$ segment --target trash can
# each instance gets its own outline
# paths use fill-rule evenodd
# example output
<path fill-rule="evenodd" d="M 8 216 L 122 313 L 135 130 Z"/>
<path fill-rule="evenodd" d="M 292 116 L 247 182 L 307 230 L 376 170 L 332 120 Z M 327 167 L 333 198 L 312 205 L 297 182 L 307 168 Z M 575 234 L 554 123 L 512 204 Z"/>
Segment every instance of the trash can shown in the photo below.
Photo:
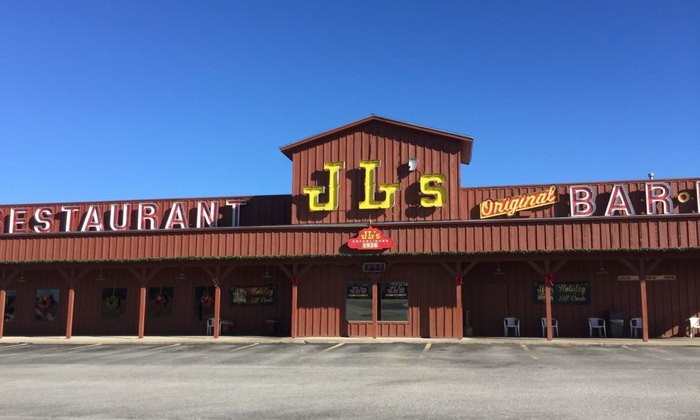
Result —
<path fill-rule="evenodd" d="M 622 311 L 616 309 L 612 309 L 607 312 L 606 320 L 607 322 L 607 333 L 608 337 L 616 338 L 620 338 L 624 336 L 624 323 L 625 325 L 624 317 Z"/>
<path fill-rule="evenodd" d="M 269 319 L 265 320 L 265 329 L 266 335 L 271 336 L 276 336 L 277 334 L 277 328 L 278 320 L 274 319 Z"/>

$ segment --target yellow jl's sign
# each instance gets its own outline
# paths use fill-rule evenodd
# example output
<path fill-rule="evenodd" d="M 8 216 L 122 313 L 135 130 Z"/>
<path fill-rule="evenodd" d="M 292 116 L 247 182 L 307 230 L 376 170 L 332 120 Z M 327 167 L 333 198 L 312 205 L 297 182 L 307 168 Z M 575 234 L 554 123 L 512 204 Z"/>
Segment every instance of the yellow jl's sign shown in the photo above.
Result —
<path fill-rule="evenodd" d="M 395 202 L 395 197 L 400 188 L 399 183 L 377 185 L 376 178 L 376 169 L 382 165 L 379 160 L 361 160 L 360 167 L 364 172 L 364 198 L 359 204 L 359 209 L 366 210 L 393 208 Z M 339 172 L 346 167 L 344 161 L 324 163 L 324 170 L 329 172 L 328 201 L 324 203 L 320 202 L 320 195 L 326 192 L 326 186 L 308 186 L 303 188 L 303 194 L 309 196 L 309 207 L 311 211 L 330 211 L 337 210 L 339 199 Z M 441 185 L 447 180 L 444 174 L 425 174 L 420 177 L 419 183 L 421 196 L 420 205 L 427 208 L 444 206 L 447 201 L 447 190 Z M 376 200 L 376 192 L 385 193 L 384 200 Z"/>

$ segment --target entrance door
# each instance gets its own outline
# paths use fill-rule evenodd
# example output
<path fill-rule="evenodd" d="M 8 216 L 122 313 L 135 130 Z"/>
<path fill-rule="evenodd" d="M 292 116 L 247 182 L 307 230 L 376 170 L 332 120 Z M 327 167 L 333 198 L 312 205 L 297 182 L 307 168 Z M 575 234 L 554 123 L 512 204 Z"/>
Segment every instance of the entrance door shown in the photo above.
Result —
<path fill-rule="evenodd" d="M 475 334 L 483 336 L 503 336 L 503 318 L 508 316 L 508 286 L 506 282 L 486 282 L 482 283 L 480 300 L 481 304 L 481 324 Z"/>

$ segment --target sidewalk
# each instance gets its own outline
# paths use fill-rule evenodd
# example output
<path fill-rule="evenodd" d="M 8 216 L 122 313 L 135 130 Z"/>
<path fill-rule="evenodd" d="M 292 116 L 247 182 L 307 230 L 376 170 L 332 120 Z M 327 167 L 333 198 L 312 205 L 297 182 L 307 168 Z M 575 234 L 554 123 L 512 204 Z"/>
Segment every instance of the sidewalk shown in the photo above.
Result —
<path fill-rule="evenodd" d="M 700 337 L 692 338 L 684 337 L 651 339 L 646 344 L 640 338 L 554 338 L 551 343 L 540 337 L 485 337 L 481 338 L 467 337 L 461 340 L 453 339 L 405 338 L 358 338 L 336 337 L 305 337 L 301 338 L 258 336 L 223 336 L 215 339 L 207 336 L 147 336 L 142 339 L 132 336 L 75 336 L 70 339 L 60 336 L 25 337 L 19 336 L 6 336 L 0 339 L 0 345 L 17 344 L 56 345 L 60 344 L 67 345 L 166 345 L 179 344 L 183 345 L 254 344 L 335 344 L 340 343 L 353 344 L 383 344 L 392 343 L 425 344 L 483 345 L 516 344 L 531 346 L 679 346 L 700 347 Z"/>

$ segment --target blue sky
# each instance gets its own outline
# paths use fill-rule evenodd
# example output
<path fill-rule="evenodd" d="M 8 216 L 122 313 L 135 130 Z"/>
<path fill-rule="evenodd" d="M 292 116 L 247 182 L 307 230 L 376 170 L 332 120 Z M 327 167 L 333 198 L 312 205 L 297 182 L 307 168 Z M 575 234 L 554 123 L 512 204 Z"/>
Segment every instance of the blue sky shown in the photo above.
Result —
<path fill-rule="evenodd" d="M 0 203 L 21 203 L 278 194 L 291 193 L 291 164 L 278 147 L 373 114 L 475 137 L 472 165 L 462 166 L 462 186 L 475 186 L 641 179 L 651 170 L 660 178 L 699 177 L 700 148 L 700 2 L 696 1 L 331 1 L 33 1 L 7 0 L 0 2 L 0 144 L 2 153 Z"/>

